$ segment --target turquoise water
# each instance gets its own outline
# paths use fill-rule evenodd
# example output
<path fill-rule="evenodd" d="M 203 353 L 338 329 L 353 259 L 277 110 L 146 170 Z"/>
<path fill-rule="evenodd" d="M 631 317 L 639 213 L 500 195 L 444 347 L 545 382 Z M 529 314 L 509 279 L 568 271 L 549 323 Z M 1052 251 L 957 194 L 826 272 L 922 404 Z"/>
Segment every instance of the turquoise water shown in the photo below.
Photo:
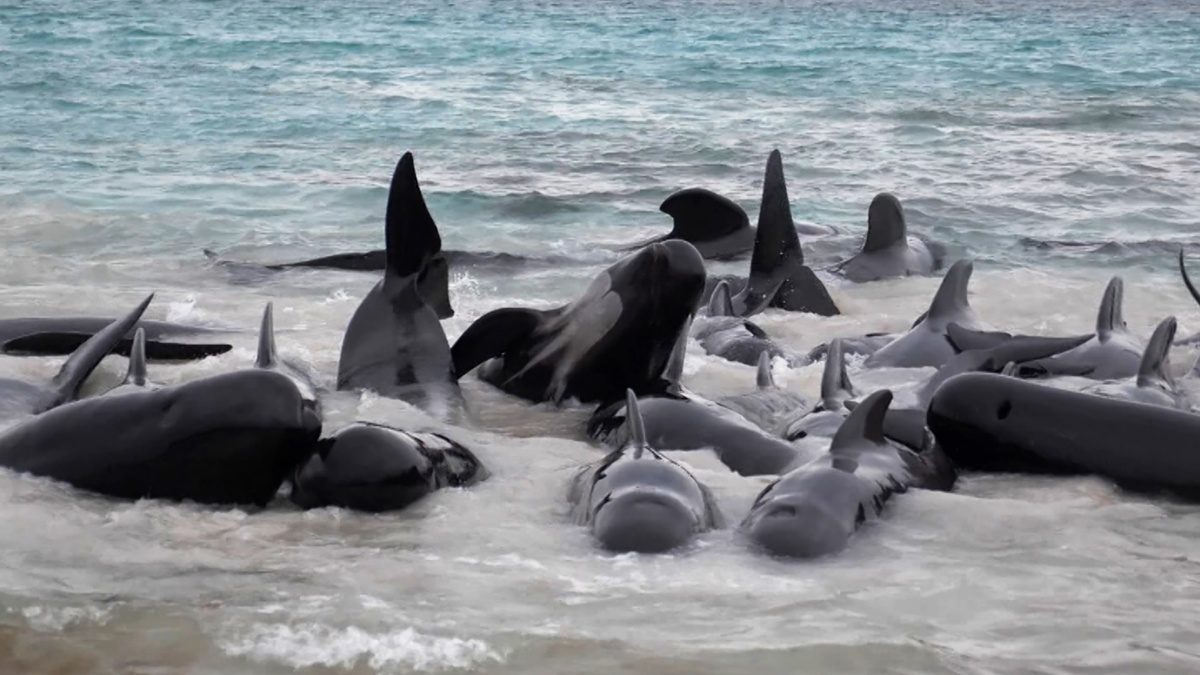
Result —
<path fill-rule="evenodd" d="M 442 324 L 452 340 L 485 311 L 507 305 L 551 306 L 571 300 L 623 245 L 669 228 L 657 205 L 673 190 L 698 184 L 732 196 L 755 218 L 766 153 L 782 149 L 796 219 L 837 226 L 841 235 L 803 241 L 816 268 L 855 250 L 873 194 L 888 189 L 904 199 L 911 228 L 979 259 L 970 294 L 981 319 L 1005 330 L 1065 336 L 1090 331 L 1107 277 L 1125 274 L 1129 328 L 1142 337 L 1165 315 L 1178 314 L 1183 335 L 1200 327 L 1172 266 L 1178 245 L 1200 252 L 1200 6 L 1187 2 L 925 2 L 901 11 L 884 2 L 359 2 L 0 2 L 0 316 L 120 314 L 156 290 L 149 316 L 238 328 L 232 353 L 186 365 L 151 364 L 151 378 L 168 385 L 250 365 L 261 307 L 273 300 L 282 355 L 306 362 L 333 389 L 342 332 L 375 275 L 303 270 L 247 281 L 205 261 L 203 247 L 239 260 L 276 261 L 379 246 L 387 182 L 400 153 L 410 148 L 447 249 L 577 257 L 582 264 L 451 271 L 456 316 Z M 444 490 L 400 514 L 369 516 L 332 509 L 300 513 L 282 504 L 258 513 L 151 502 L 120 503 L 0 470 L 0 672 L 313 675 L 461 671 L 497 673 L 822 673 L 1197 672 L 1200 512 L 1193 505 L 1124 492 L 1102 479 L 968 475 L 952 495 L 917 491 L 896 498 L 885 517 L 857 534 L 843 555 L 806 564 L 771 560 L 749 550 L 728 527 L 701 536 L 694 547 L 668 556 L 608 556 L 569 520 L 563 494 L 574 469 L 600 455 L 581 435 L 588 409 L 527 405 L 468 376 L 463 385 L 475 422 L 451 428 L 400 402 L 343 391 L 324 401 L 328 430 L 355 418 L 443 432 L 473 448 L 494 478 L 468 491 Z M 800 353 L 833 336 L 904 330 L 927 306 L 938 279 L 916 277 L 854 286 L 824 275 L 844 315 L 832 318 L 768 311 L 755 319 L 780 344 Z M 736 476 L 707 453 L 672 453 L 711 488 L 728 522 L 738 523 L 766 481 Z M 706 397 L 750 390 L 754 370 L 705 355 L 692 341 L 683 383 Z M 862 392 L 920 382 L 926 371 L 859 369 L 850 372 Z M 62 360 L 3 357 L 0 377 L 49 378 Z M 813 399 L 821 377 L 821 365 L 775 371 L 780 386 Z M 96 393 L 121 380 L 126 362 L 108 358 L 87 388 Z M 1179 349 L 1177 371 L 1196 358 Z"/>
<path fill-rule="evenodd" d="M 673 189 L 700 184 L 734 196 L 754 214 L 763 159 L 773 146 L 785 153 L 797 219 L 861 228 L 866 205 L 877 190 L 892 190 L 906 201 L 913 227 L 1005 264 L 1035 263 L 1058 254 L 1014 239 L 1129 242 L 1190 240 L 1200 202 L 1196 179 L 1200 160 L 1200 12 L 1189 2 L 922 3 L 919 10 L 892 10 L 887 3 L 481 2 L 332 3 L 9 3 L 0 10 L 0 215 L 12 243 L 45 248 L 40 228 L 76 218 L 102 225 L 90 244 L 114 258 L 132 245 L 155 255 L 193 255 L 197 247 L 274 246 L 329 252 L 375 244 L 389 170 L 402 150 L 414 149 L 431 205 L 450 248 L 531 251 L 550 243 L 569 253 L 667 226 L 656 205 Z"/>

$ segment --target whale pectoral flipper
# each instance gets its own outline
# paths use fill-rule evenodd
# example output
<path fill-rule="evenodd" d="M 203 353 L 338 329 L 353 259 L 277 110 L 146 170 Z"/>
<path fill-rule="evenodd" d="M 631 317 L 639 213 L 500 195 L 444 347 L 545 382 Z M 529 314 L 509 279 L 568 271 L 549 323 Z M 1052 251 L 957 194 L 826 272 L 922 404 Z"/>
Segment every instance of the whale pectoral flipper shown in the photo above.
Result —
<path fill-rule="evenodd" d="M 454 368 L 454 377 L 458 379 L 489 359 L 502 355 L 516 344 L 525 339 L 536 330 L 542 319 L 543 312 L 522 308 L 502 308 L 488 313 L 473 323 L 456 341 L 450 350 Z"/>
<path fill-rule="evenodd" d="M 1013 334 L 1001 331 L 978 331 L 965 328 L 955 322 L 947 325 L 946 335 L 952 346 L 959 352 L 975 350 L 987 350 L 992 349 L 1011 339 Z"/>
<path fill-rule="evenodd" d="M 52 381 L 54 393 L 47 409 L 74 399 L 83 383 L 96 367 L 135 326 L 155 295 L 150 294 L 133 310 L 125 316 L 113 322 L 87 340 L 76 350 L 68 358 Z"/>
<path fill-rule="evenodd" d="M 58 356 L 69 355 L 86 342 L 93 335 L 89 333 L 53 332 L 49 331 L 24 335 L 0 344 L 0 352 L 11 355 L 32 356 Z M 185 361 L 223 354 L 231 351 L 233 345 L 218 343 L 183 343 L 148 340 L 146 344 L 146 354 L 151 360 Z M 129 356 L 134 341 L 129 338 L 123 338 L 112 351 L 123 356 Z"/>

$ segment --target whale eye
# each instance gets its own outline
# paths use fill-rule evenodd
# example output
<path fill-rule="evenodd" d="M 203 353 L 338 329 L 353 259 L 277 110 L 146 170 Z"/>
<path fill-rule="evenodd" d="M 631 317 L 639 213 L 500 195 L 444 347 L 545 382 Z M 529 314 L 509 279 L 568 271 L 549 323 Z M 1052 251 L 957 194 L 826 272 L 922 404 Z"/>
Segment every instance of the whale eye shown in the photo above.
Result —
<path fill-rule="evenodd" d="M 1010 401 L 1003 401 L 997 409 L 996 414 L 998 420 L 1004 420 L 1008 417 L 1012 410 L 1012 405 Z"/>

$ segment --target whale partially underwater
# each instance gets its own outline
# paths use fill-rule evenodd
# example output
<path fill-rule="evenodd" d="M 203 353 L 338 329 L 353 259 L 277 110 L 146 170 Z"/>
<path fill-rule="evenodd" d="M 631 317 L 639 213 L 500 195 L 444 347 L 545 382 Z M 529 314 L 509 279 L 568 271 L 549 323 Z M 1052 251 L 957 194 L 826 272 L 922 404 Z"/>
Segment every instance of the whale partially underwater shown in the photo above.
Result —
<path fill-rule="evenodd" d="M 881 193 L 872 200 L 868 210 L 867 232 L 860 252 L 834 267 L 832 271 L 856 282 L 865 282 L 903 276 L 931 274 L 939 269 L 945 256 L 945 247 L 922 238 L 909 236 L 903 208 L 898 198 L 888 193 Z"/>

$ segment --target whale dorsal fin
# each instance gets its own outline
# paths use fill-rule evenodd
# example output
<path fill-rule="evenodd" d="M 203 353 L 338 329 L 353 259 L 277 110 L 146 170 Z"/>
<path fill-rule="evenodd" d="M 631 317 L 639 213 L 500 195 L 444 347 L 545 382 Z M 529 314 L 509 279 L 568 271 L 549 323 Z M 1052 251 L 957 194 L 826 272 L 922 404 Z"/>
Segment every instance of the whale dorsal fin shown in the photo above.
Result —
<path fill-rule="evenodd" d="M 273 302 L 267 302 L 262 317 L 259 336 L 257 356 L 255 364 L 256 368 L 271 368 L 278 365 L 278 360 L 274 335 L 273 320 Z"/>
<path fill-rule="evenodd" d="M 762 197 L 750 270 L 751 284 L 756 277 L 768 278 L 788 260 L 803 264 L 804 259 L 792 217 L 780 152 L 776 149 L 771 152 L 768 158 L 764 177 Z"/>
<path fill-rule="evenodd" d="M 1165 319 L 1158 324 L 1151 337 L 1143 354 L 1137 377 L 1137 385 L 1141 387 L 1165 385 L 1172 388 L 1175 382 L 1170 372 L 1169 355 L 1170 349 L 1174 339 L 1177 327 L 1176 318 L 1172 316 Z"/>
<path fill-rule="evenodd" d="M 634 449 L 634 459 L 640 458 L 642 454 L 648 447 L 643 417 L 639 410 L 637 397 L 632 389 L 627 389 L 626 406 L 626 424 L 629 432 L 630 444 Z"/>
<path fill-rule="evenodd" d="M 944 320 L 948 321 L 970 309 L 968 294 L 968 286 L 973 269 L 973 262 L 969 259 L 963 259 L 954 263 L 946 273 L 938 289 L 930 306 L 926 319 L 935 321 Z"/>
<path fill-rule="evenodd" d="M 771 356 L 768 351 L 764 350 L 758 358 L 757 367 L 756 383 L 758 389 L 768 389 L 776 387 L 773 377 L 771 360 Z"/>
<path fill-rule="evenodd" d="M 871 202 L 868 212 L 868 231 L 862 248 L 862 252 L 872 252 L 890 248 L 898 243 L 907 244 L 907 235 L 905 219 L 900 201 L 894 196 L 888 193 L 880 193 Z"/>
<path fill-rule="evenodd" d="M 387 254 L 385 277 L 409 277 L 419 274 L 427 262 L 441 250 L 441 241 L 437 227 L 427 208 L 417 178 L 412 153 L 406 151 L 397 165 L 392 178 L 387 204 L 385 232 Z"/>
<path fill-rule="evenodd" d="M 127 373 L 123 381 L 124 385 L 145 386 L 147 381 L 146 345 L 145 330 L 139 326 L 135 333 L 130 350 Z"/>
<path fill-rule="evenodd" d="M 721 237 L 749 227 L 749 219 L 744 209 L 727 197 L 703 188 L 687 188 L 676 192 L 667 197 L 660 206 L 660 210 L 673 218 L 673 229 L 667 238 L 680 239 L 692 242 L 703 242 Z"/>
<path fill-rule="evenodd" d="M 1106 342 L 1114 331 L 1124 331 L 1126 326 L 1123 316 L 1123 293 L 1124 287 L 1122 277 L 1114 276 L 1109 282 L 1105 290 L 1098 313 L 1096 327 L 1096 335 L 1101 342 Z"/>
<path fill-rule="evenodd" d="M 712 317 L 721 316 L 736 316 L 732 301 L 732 296 L 728 282 L 722 278 L 714 287 L 707 306 L 707 314 Z"/>
<path fill-rule="evenodd" d="M 856 392 L 846 370 L 842 340 L 836 339 L 830 343 L 826 356 L 826 362 L 822 377 L 821 388 L 821 397 L 826 410 L 836 410 L 838 402 L 846 398 L 854 396 Z"/>
<path fill-rule="evenodd" d="M 150 294 L 133 310 L 123 317 L 115 321 L 93 335 L 71 354 L 52 381 L 54 395 L 43 410 L 51 408 L 74 399 L 83 383 L 101 361 L 113 351 L 138 322 L 155 295 Z"/>
<path fill-rule="evenodd" d="M 455 379 L 460 378 L 488 359 L 502 355 L 514 346 L 532 334 L 541 324 L 545 312 L 523 308 L 503 308 L 489 312 L 472 323 L 455 342 L 451 350 Z"/>
<path fill-rule="evenodd" d="M 829 451 L 831 455 L 845 454 L 857 448 L 863 440 L 876 445 L 884 443 L 884 423 L 887 411 L 892 399 L 892 394 L 890 390 L 885 389 L 874 392 L 853 409 L 833 438 Z"/>

